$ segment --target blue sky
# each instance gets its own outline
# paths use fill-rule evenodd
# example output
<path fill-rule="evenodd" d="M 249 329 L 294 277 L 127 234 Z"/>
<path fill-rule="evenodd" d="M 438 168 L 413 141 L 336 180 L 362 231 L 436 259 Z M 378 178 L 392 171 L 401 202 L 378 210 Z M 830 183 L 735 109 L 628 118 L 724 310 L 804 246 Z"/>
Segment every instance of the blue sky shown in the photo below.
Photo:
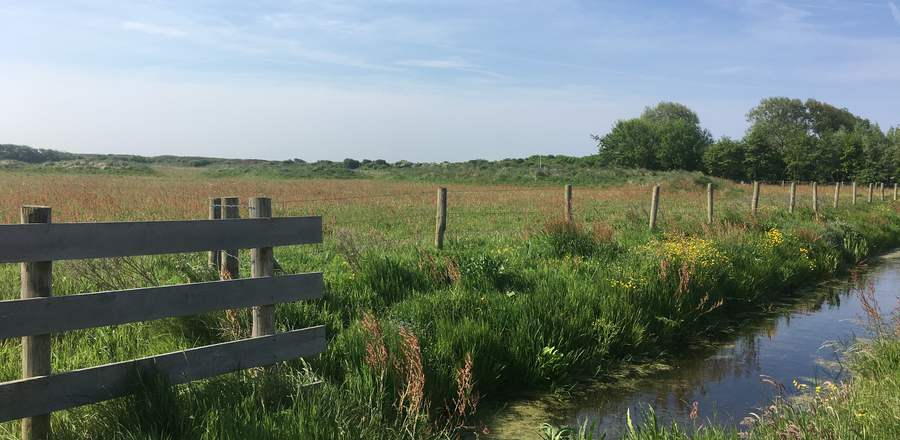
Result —
<path fill-rule="evenodd" d="M 883 129 L 900 124 L 900 12 L 896 3 L 849 1 L 782 2 L 741 0 L 670 1 L 377 1 L 72 1 L 0 1 L 0 142 L 86 153 L 165 154 L 268 159 L 341 160 L 345 157 L 430 162 L 526 157 L 536 154 L 589 155 L 598 148 L 589 135 L 607 133 L 617 120 L 637 117 L 644 107 L 671 100 L 692 108 L 714 136 L 741 137 L 748 125 L 744 115 L 763 98 L 777 96 L 824 101 L 879 123 Z"/>

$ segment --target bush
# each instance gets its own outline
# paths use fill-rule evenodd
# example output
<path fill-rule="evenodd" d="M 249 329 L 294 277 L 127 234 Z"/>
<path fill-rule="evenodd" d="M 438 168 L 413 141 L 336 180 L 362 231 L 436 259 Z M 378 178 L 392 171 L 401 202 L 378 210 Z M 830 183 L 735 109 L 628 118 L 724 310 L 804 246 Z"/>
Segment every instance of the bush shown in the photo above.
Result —
<path fill-rule="evenodd" d="M 599 223 L 592 224 L 590 229 L 586 229 L 579 223 L 572 220 L 560 219 L 546 221 L 540 236 L 542 241 L 549 245 L 550 251 L 553 257 L 560 258 L 571 256 L 589 256 L 597 253 L 604 248 L 612 249 L 615 245 L 611 229 Z"/>
<path fill-rule="evenodd" d="M 192 167 L 204 167 L 209 165 L 213 163 L 213 161 L 208 159 L 202 159 L 198 160 L 193 160 L 188 163 Z"/>

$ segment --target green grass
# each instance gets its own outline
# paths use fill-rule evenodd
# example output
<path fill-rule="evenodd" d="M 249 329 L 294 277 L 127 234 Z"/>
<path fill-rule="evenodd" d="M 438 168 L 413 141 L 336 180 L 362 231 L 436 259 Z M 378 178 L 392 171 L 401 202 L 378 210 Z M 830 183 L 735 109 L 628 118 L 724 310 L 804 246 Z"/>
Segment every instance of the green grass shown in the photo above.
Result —
<path fill-rule="evenodd" d="M 526 391 L 551 391 L 585 377 L 613 374 L 626 366 L 653 362 L 742 325 L 732 317 L 760 310 L 792 293 L 795 288 L 838 274 L 870 254 L 900 245 L 900 216 L 895 203 L 880 202 L 818 213 L 801 206 L 793 216 L 782 209 L 764 209 L 754 218 L 741 212 L 740 204 L 724 205 L 715 224 L 706 226 L 697 220 L 704 214 L 693 201 L 668 204 L 658 230 L 649 232 L 636 200 L 583 204 L 571 224 L 549 213 L 526 230 L 518 216 L 496 217 L 488 233 L 460 233 L 479 229 L 496 206 L 452 207 L 485 214 L 453 217 L 443 252 L 430 248 L 426 239 L 396 246 L 416 225 L 387 223 L 372 234 L 369 224 L 327 228 L 324 244 L 276 248 L 276 257 L 287 272 L 325 271 L 325 299 L 276 306 L 278 331 L 325 324 L 328 336 L 327 353 L 287 363 L 275 374 L 238 373 L 170 388 L 150 377 L 137 383 L 137 396 L 53 414 L 54 435 L 61 438 L 454 438 L 459 431 L 471 431 L 477 420 L 470 420 L 474 395 L 499 402 Z M 247 313 L 220 313 L 72 332 L 55 336 L 53 371 L 81 368 L 229 340 L 247 334 Z M 206 268 L 205 253 L 130 259 L 135 264 L 55 263 L 54 295 L 215 279 L 217 273 Z M 0 381 L 19 379 L 19 341 L 6 339 L 1 346 Z M 18 297 L 18 266 L 4 265 L 0 267 L 0 300 Z M 703 189 L 689 178 L 680 177 L 666 185 L 671 197 L 693 200 Z M 390 218 L 390 213 L 342 207 L 341 216 Z M 0 423 L 0 438 L 16 437 L 18 423 Z M 383 346 L 387 361 L 376 366 L 368 352 Z M 746 188 L 727 185 L 722 191 L 742 196 Z M 301 385 L 317 380 L 325 382 L 322 388 L 310 391 Z M 415 336 L 415 345 L 400 335 L 401 328 Z M 377 324 L 362 322 L 368 312 Z M 249 266 L 241 265 L 242 276 L 249 276 Z M 429 404 L 409 406 L 416 398 Z M 460 387 L 466 376 L 471 387 Z"/>

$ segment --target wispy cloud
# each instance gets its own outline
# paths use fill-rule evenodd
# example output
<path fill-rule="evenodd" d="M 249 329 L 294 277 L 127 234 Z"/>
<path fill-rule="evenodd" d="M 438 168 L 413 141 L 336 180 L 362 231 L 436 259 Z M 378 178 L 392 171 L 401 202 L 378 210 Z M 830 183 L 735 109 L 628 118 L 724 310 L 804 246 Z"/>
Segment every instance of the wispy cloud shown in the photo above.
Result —
<path fill-rule="evenodd" d="M 397 64 L 406 66 L 447 69 L 470 72 L 493 77 L 502 78 L 511 78 L 510 76 L 501 74 L 483 69 L 482 66 L 474 65 L 459 57 L 451 57 L 446 59 L 426 60 L 408 60 L 396 62 Z"/>
<path fill-rule="evenodd" d="M 709 74 L 720 75 L 730 74 L 738 72 L 744 70 L 745 68 L 741 66 L 731 66 L 733 67 L 728 67 L 712 70 L 708 72 Z"/>
<path fill-rule="evenodd" d="M 169 37 L 184 37 L 188 35 L 188 33 L 172 27 L 159 26 L 137 22 L 122 22 L 122 29 L 142 31 L 154 35 L 161 35 Z"/>
<path fill-rule="evenodd" d="M 408 66 L 441 68 L 458 69 L 467 69 L 479 67 L 475 65 L 471 64 L 459 57 L 452 57 L 452 58 L 437 60 L 407 60 L 398 62 L 397 64 Z"/>
<path fill-rule="evenodd" d="M 285 13 L 275 13 L 262 16 L 262 22 L 271 26 L 277 29 L 286 29 L 299 27 L 299 23 L 291 14 Z"/>
<path fill-rule="evenodd" d="M 900 24 L 900 10 L 898 10 L 898 8 L 894 3 L 890 2 L 888 4 L 896 21 Z"/>

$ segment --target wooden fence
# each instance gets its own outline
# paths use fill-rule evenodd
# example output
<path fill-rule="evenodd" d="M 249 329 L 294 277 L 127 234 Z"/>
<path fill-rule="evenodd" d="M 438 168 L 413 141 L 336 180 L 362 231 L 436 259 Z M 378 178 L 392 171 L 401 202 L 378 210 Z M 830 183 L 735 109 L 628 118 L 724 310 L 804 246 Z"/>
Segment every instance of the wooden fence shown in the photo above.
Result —
<path fill-rule="evenodd" d="M 22 337 L 23 379 L 0 383 L 0 422 L 23 419 L 22 432 L 24 440 L 45 439 L 51 434 L 49 413 L 128 395 L 134 375 L 154 371 L 173 385 L 325 352 L 324 325 L 275 334 L 274 304 L 323 297 L 323 274 L 319 272 L 274 277 L 273 246 L 322 243 L 322 217 L 271 218 L 271 199 L 253 198 L 250 204 L 252 218 L 188 221 L 94 223 L 51 223 L 51 207 L 22 206 L 22 225 L 0 225 L 0 263 L 22 263 L 21 300 L 0 301 L 0 339 Z M 167 318 L 244 307 L 253 307 L 252 338 L 89 368 L 50 374 L 51 333 Z M 211 249 L 251 249 L 252 278 L 52 297 L 52 261 L 207 251 Z"/>
<path fill-rule="evenodd" d="M 435 233 L 435 248 L 443 249 L 444 236 L 447 230 L 446 224 L 448 215 L 447 202 L 447 188 L 439 187 L 437 198 L 437 209 Z M 657 224 L 660 200 L 660 185 L 652 186 L 649 214 L 649 229 L 655 229 Z M 761 191 L 763 191 L 762 182 L 754 181 L 752 185 L 752 194 L 749 201 L 749 210 L 751 214 L 756 215 L 759 207 Z M 564 218 L 568 221 L 573 221 L 573 204 L 572 185 L 565 185 L 564 190 Z M 706 221 L 711 224 L 714 220 L 714 185 L 710 182 L 707 186 L 707 210 Z M 869 183 L 867 202 L 871 204 L 873 200 L 874 189 L 878 186 L 881 202 L 886 200 L 885 183 Z M 790 191 L 788 205 L 789 212 L 793 215 L 797 201 L 797 182 L 790 182 Z M 811 189 L 811 205 L 815 213 L 819 212 L 818 182 L 809 182 Z M 835 182 L 834 187 L 833 207 L 838 209 L 843 182 Z M 852 181 L 851 200 L 852 205 L 857 205 L 857 183 Z M 893 183 L 893 201 L 898 200 L 898 183 Z M 785 186 L 785 181 L 781 181 L 781 187 Z M 211 209 L 210 213 L 211 219 L 213 214 Z"/>

